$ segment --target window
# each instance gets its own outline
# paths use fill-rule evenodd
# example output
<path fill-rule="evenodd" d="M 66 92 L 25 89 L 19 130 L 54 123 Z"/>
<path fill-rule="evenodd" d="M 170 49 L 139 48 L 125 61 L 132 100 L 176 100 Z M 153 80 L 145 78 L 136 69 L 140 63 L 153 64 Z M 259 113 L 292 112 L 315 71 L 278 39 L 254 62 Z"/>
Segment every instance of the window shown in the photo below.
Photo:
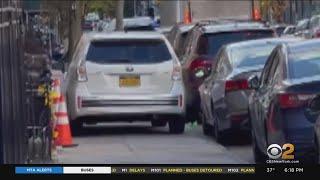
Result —
<path fill-rule="evenodd" d="M 172 58 L 165 43 L 161 40 L 138 40 L 134 39 L 130 40 L 124 40 L 114 39 L 116 40 L 99 41 L 95 41 L 91 42 L 86 58 L 86 60 L 91 62 L 103 64 L 112 63 L 157 63 L 169 60 Z"/>
<path fill-rule="evenodd" d="M 279 64 L 280 58 L 280 52 L 278 49 L 277 51 L 273 59 L 273 60 L 268 76 L 266 80 L 266 84 L 264 85 L 270 86 L 268 85 L 272 85 L 275 79 L 275 73 L 277 68 Z"/>
<path fill-rule="evenodd" d="M 299 78 L 305 78 L 319 75 L 320 73 L 320 49 L 317 45 L 313 47 L 306 47 L 300 50 L 293 52 L 289 53 L 289 74 L 290 78 L 294 79 Z"/>
<path fill-rule="evenodd" d="M 267 85 L 268 77 L 269 76 L 271 67 L 274 60 L 274 58 L 277 52 L 277 49 L 273 50 L 273 51 L 270 56 L 266 63 L 266 64 L 261 74 L 261 87 L 265 87 Z"/>
<path fill-rule="evenodd" d="M 235 42 L 243 41 L 245 40 L 258 39 L 270 37 L 273 37 L 273 31 L 269 30 L 245 30 L 247 31 L 231 32 L 225 32 L 209 34 L 205 34 L 201 37 L 201 41 L 199 41 L 199 44 L 197 50 L 198 54 L 203 55 L 209 55 L 214 57 L 220 48 L 224 45 Z"/>
<path fill-rule="evenodd" d="M 177 54 L 179 57 L 183 55 L 185 52 L 185 46 L 186 40 L 188 33 L 189 32 L 183 32 L 185 33 L 181 33 L 179 40 L 178 38 L 177 47 Z"/>
<path fill-rule="evenodd" d="M 268 44 L 265 43 L 261 44 L 257 44 L 249 46 L 245 46 L 237 47 L 232 48 L 230 52 L 231 56 L 232 65 L 235 67 L 239 68 L 248 67 L 259 66 L 263 66 L 267 60 L 270 54 L 277 44 Z M 247 50 L 250 49 L 250 51 Z"/>
<path fill-rule="evenodd" d="M 230 66 L 229 65 L 228 57 L 227 56 L 224 50 L 221 54 L 217 67 L 217 73 L 218 77 L 222 78 L 222 77 L 226 76 L 226 75 L 228 71 Z"/>

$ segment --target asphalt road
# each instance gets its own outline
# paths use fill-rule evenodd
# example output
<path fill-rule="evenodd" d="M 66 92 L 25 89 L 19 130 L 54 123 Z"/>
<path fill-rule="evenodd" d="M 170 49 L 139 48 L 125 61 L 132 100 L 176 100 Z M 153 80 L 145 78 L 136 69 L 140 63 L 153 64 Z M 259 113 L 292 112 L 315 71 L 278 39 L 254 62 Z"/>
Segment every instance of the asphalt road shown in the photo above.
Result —
<path fill-rule="evenodd" d="M 251 138 L 244 134 L 230 135 L 228 144 L 224 145 L 219 144 L 211 137 L 203 136 L 201 126 L 195 126 L 187 125 L 185 134 L 179 135 L 172 135 L 168 133 L 168 127 L 152 128 L 150 123 L 121 123 L 114 124 L 101 124 L 86 127 L 80 136 L 73 137 L 73 142 L 79 145 L 77 147 L 60 149 L 58 155 L 58 163 L 71 164 L 253 164 L 253 156 L 249 139 Z"/>

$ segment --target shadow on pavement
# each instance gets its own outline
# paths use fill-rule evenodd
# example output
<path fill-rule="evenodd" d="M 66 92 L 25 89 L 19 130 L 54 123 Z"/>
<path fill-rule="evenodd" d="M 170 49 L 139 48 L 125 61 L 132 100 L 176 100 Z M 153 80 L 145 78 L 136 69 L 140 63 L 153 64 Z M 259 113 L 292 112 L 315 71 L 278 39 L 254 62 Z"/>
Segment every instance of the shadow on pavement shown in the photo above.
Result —
<path fill-rule="evenodd" d="M 239 131 L 235 132 L 230 132 L 226 134 L 225 141 L 223 144 L 225 146 L 235 146 L 250 145 L 251 143 L 251 136 L 250 132 L 244 131 Z"/>
<path fill-rule="evenodd" d="M 86 126 L 77 132 L 73 132 L 73 136 L 79 137 L 83 136 L 87 136 L 108 135 L 126 135 L 130 134 L 139 135 L 139 134 L 144 135 L 148 134 L 167 135 L 169 134 L 168 129 L 168 127 L 159 127 L 155 128 L 151 127 L 151 123 L 150 125 L 140 125 L 142 124 L 135 125 L 135 123 L 129 124 L 122 124 L 124 125 L 114 124 L 111 123 L 106 125 L 105 124 L 93 125 Z"/>

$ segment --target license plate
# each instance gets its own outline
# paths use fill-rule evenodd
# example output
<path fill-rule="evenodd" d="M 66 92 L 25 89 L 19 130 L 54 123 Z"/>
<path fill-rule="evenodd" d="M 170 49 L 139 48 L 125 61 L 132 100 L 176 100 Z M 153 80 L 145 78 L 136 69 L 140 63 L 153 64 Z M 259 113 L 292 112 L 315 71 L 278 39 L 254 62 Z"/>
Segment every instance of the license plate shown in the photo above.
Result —
<path fill-rule="evenodd" d="M 140 86 L 140 76 L 120 76 L 119 79 L 119 87 L 135 87 Z"/>

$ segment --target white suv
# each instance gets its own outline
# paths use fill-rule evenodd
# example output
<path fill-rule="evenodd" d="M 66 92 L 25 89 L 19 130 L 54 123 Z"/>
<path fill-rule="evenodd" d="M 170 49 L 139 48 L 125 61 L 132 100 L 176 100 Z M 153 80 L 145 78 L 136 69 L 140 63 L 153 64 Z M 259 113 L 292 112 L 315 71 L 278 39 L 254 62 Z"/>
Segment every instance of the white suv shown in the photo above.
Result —
<path fill-rule="evenodd" d="M 69 68 L 66 80 L 67 88 L 66 93 L 69 113 L 72 128 L 75 129 L 82 127 L 83 122 L 87 123 L 100 121 L 125 120 L 123 121 L 143 120 L 151 120 L 153 126 L 165 126 L 169 121 L 169 128 L 171 133 L 183 133 L 185 123 L 184 119 L 185 109 L 185 91 L 182 79 L 180 63 L 168 41 L 163 35 L 155 32 L 114 32 L 110 33 L 87 33 L 83 35 L 78 45 Z"/>

